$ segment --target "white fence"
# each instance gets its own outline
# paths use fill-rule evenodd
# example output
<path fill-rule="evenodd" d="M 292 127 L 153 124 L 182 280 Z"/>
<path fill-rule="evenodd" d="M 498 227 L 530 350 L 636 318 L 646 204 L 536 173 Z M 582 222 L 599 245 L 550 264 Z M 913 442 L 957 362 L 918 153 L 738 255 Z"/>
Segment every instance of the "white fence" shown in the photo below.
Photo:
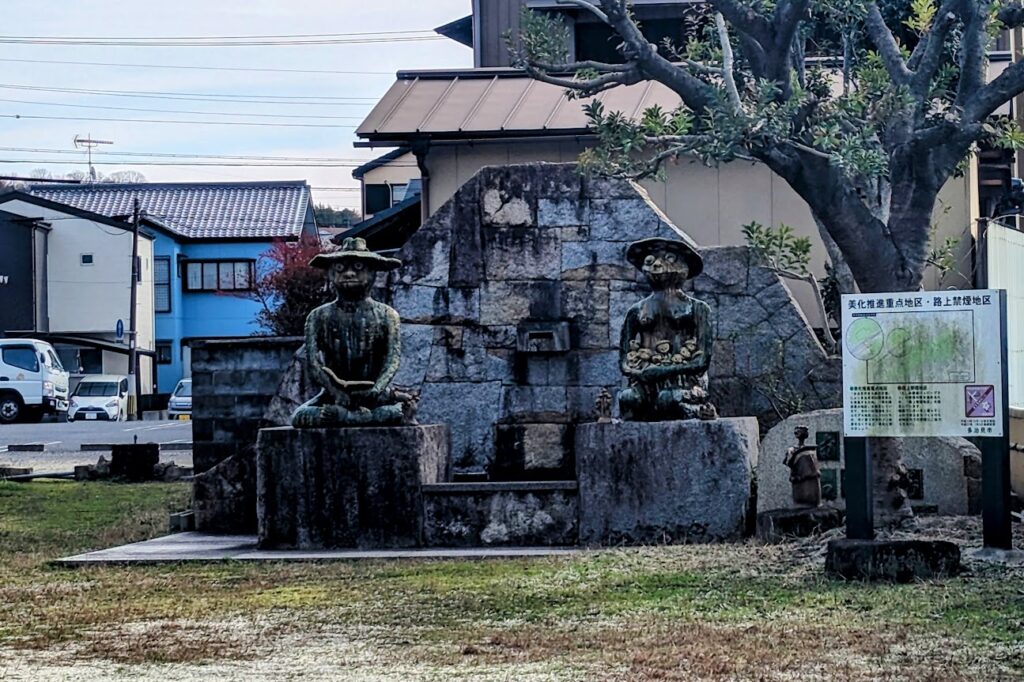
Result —
<path fill-rule="evenodd" d="M 990 221 L 986 235 L 987 288 L 1007 290 L 1009 373 L 1009 402 L 1012 407 L 1024 409 L 1024 233 Z"/>

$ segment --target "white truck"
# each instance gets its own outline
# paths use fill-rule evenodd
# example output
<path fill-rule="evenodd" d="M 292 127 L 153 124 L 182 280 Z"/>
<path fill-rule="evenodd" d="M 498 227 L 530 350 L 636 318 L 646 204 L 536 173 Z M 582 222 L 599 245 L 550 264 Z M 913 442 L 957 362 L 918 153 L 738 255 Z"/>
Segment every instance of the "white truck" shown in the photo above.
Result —
<path fill-rule="evenodd" d="M 40 421 L 44 415 L 68 411 L 69 374 L 62 366 L 55 350 L 49 343 L 32 339 L 0 339 L 0 424 L 13 423 L 19 421 Z"/>

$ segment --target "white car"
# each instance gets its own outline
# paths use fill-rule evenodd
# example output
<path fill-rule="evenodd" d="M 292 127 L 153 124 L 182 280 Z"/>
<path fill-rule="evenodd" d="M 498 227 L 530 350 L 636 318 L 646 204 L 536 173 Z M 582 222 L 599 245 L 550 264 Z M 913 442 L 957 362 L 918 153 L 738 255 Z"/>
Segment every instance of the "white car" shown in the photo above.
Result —
<path fill-rule="evenodd" d="M 121 375 L 90 375 L 83 378 L 73 392 L 70 399 L 67 418 L 69 422 L 90 420 L 119 421 L 127 419 L 128 395 L 128 377 Z"/>
<path fill-rule="evenodd" d="M 45 414 L 62 412 L 68 409 L 69 374 L 62 366 L 51 344 L 33 339 L 0 339 L 0 424 L 25 420 L 39 422 Z"/>
<path fill-rule="evenodd" d="M 172 419 L 187 419 L 191 417 L 192 409 L 192 379 L 181 379 L 173 392 L 168 404 L 168 416 Z"/>

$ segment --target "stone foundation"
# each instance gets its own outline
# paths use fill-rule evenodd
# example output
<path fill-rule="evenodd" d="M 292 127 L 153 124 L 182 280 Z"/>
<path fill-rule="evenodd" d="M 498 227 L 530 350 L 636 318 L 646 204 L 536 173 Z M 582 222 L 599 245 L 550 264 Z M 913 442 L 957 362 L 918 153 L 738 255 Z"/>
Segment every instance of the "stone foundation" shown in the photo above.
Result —
<path fill-rule="evenodd" d="M 427 546 L 468 547 L 491 546 L 555 546 L 576 544 L 578 532 L 577 484 L 573 481 L 546 482 L 472 483 L 446 483 L 424 486 L 424 541 Z"/>
<path fill-rule="evenodd" d="M 576 455 L 580 511 L 580 543 L 589 544 L 709 542 L 742 538 L 745 534 L 751 498 L 752 473 L 758 456 L 758 422 L 753 417 L 707 421 L 625 422 L 580 424 L 576 430 Z"/>
<path fill-rule="evenodd" d="M 816 508 L 782 509 L 758 513 L 756 523 L 756 536 L 758 540 L 767 543 L 781 542 L 789 538 L 806 537 L 822 533 L 832 529 L 842 527 L 845 522 L 845 512 L 834 508 L 820 507 Z"/>
<path fill-rule="evenodd" d="M 259 431 L 256 469 L 258 534 L 261 548 L 306 549 L 354 547 L 361 548 L 401 548 L 423 546 L 423 485 L 446 480 L 448 461 L 448 433 L 446 425 L 319 429 L 270 428 Z"/>

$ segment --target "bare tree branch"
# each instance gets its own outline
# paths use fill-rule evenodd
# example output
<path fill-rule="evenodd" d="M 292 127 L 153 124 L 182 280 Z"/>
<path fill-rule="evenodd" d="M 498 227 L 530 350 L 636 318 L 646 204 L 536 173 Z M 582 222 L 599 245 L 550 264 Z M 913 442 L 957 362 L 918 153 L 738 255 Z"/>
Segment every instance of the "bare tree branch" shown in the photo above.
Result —
<path fill-rule="evenodd" d="M 962 0 L 945 0 L 937 11 L 932 25 L 928 32 L 915 48 L 908 62 L 908 67 L 916 73 L 919 79 L 925 83 L 925 90 L 933 78 L 942 58 L 946 41 L 951 27 L 958 17 L 957 13 L 958 7 L 962 5 Z M 914 90 L 921 92 L 919 83 Z"/>
<path fill-rule="evenodd" d="M 636 70 L 636 66 L 635 62 L 629 62 L 622 64 L 616 64 L 606 63 L 588 60 L 558 64 L 529 60 L 529 64 L 535 68 L 550 73 L 573 73 L 583 70 L 594 70 L 607 73 L 622 73 Z"/>
<path fill-rule="evenodd" d="M 735 114 L 742 114 L 742 104 L 733 73 L 734 63 L 734 57 L 728 31 L 723 14 L 715 12 L 715 19 L 716 26 L 722 51 L 722 76 L 731 105 Z"/>
<path fill-rule="evenodd" d="M 981 88 L 987 77 L 988 64 L 987 55 L 987 46 L 989 39 L 987 24 L 991 0 L 978 0 L 977 2 L 967 3 L 969 16 L 965 20 L 961 42 L 960 74 L 956 101 L 960 105 Z"/>
<path fill-rule="evenodd" d="M 537 80 L 590 96 L 621 85 L 631 85 L 639 82 L 644 79 L 640 72 L 636 69 L 606 73 L 591 79 L 583 80 L 553 76 L 542 69 L 527 61 L 523 66 L 528 75 Z"/>
<path fill-rule="evenodd" d="M 876 3 L 872 2 L 869 6 L 866 24 L 868 34 L 878 50 L 883 62 L 890 77 L 896 85 L 905 85 L 909 83 L 912 75 L 905 62 L 895 38 L 885 22 Z"/>
<path fill-rule="evenodd" d="M 963 103 L 964 115 L 964 122 L 980 123 L 1002 105 L 1018 95 L 1024 92 L 1024 61 L 1018 61 L 1010 66 L 988 84 L 977 90 L 973 97 Z"/>
<path fill-rule="evenodd" d="M 599 8 L 592 3 L 585 0 L 556 0 L 557 4 L 573 5 L 585 9 L 603 22 L 607 24 L 609 23 L 607 15 Z"/>
<path fill-rule="evenodd" d="M 756 41 L 766 50 L 772 43 L 772 26 L 770 21 L 751 7 L 734 0 L 709 0 L 709 4 L 713 7 L 716 12 L 721 14 L 742 33 L 748 35 Z"/>

